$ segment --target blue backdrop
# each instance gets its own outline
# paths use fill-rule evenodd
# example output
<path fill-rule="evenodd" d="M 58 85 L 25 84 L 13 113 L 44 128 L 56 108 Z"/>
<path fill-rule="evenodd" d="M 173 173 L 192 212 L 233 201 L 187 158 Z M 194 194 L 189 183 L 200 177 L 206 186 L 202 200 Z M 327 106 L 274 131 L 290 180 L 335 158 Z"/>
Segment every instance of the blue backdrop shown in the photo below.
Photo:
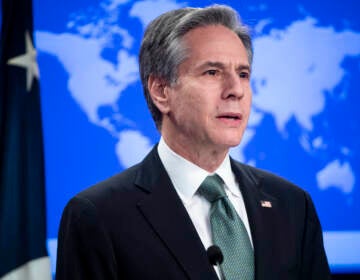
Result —
<path fill-rule="evenodd" d="M 317 208 L 324 231 L 325 244 L 332 271 L 360 271 L 360 189 L 359 110 L 360 34 L 359 5 L 355 1 L 347 0 L 331 2 L 325 1 L 263 1 L 254 0 L 250 1 L 223 1 L 239 11 L 244 22 L 251 27 L 254 41 L 255 60 L 253 65 L 252 86 L 254 95 L 252 113 L 242 144 L 230 152 L 232 156 L 241 161 L 276 173 L 292 181 L 310 192 Z M 57 231 L 62 210 L 69 198 L 81 190 L 138 162 L 160 138 L 144 102 L 138 72 L 137 55 L 144 28 L 154 17 L 170 9 L 185 6 L 204 6 L 214 3 L 209 1 L 146 0 L 142 1 L 115 0 L 91 1 L 46 1 L 34 0 L 35 43 L 38 51 L 45 140 L 47 199 L 48 244 L 53 263 L 55 259 Z"/>

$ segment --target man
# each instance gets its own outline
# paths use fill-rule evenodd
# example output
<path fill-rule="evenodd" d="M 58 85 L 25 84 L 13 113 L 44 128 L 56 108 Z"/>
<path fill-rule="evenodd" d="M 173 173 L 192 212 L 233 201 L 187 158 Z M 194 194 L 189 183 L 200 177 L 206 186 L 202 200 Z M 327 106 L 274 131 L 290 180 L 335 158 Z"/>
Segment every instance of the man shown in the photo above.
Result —
<path fill-rule="evenodd" d="M 306 192 L 278 177 L 232 160 L 229 156 L 229 148 L 239 144 L 247 124 L 251 105 L 250 79 L 252 56 L 252 44 L 247 30 L 239 21 L 235 11 L 225 6 L 212 6 L 204 9 L 184 8 L 165 13 L 153 21 L 146 30 L 140 52 L 140 72 L 146 99 L 150 110 L 162 137 L 159 143 L 141 163 L 77 195 L 69 202 L 64 211 L 59 233 L 57 268 L 57 279 L 218 279 L 329 279 L 329 269 L 324 251 L 320 224 L 311 199 Z M 218 245 L 224 256 L 224 262 L 218 266 L 210 266 L 206 249 L 214 244 Z"/>

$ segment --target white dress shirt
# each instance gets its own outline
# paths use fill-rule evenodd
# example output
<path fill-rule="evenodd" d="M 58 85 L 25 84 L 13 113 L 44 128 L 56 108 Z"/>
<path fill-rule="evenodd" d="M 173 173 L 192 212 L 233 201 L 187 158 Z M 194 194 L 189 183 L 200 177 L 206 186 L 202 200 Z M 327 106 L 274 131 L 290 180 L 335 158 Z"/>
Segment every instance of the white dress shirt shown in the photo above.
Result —
<path fill-rule="evenodd" d="M 206 249 L 213 245 L 210 221 L 209 216 L 211 204 L 205 198 L 196 193 L 198 189 L 206 177 L 215 173 L 219 175 L 225 182 L 225 191 L 228 197 L 245 226 L 252 244 L 251 234 L 247 215 L 242 195 L 235 177 L 231 169 L 229 154 L 224 160 L 214 173 L 210 173 L 189 161 L 172 151 L 161 137 L 158 147 L 159 156 L 173 184 L 185 207 L 192 221 L 203 244 Z M 215 267 L 215 269 L 220 279 L 221 279 L 218 267 Z"/>

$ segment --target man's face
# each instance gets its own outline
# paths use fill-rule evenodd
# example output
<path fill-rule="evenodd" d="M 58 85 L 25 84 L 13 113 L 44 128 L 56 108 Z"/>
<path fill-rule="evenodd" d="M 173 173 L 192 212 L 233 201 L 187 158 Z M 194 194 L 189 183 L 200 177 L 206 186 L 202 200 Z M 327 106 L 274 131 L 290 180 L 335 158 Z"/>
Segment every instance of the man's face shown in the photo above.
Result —
<path fill-rule="evenodd" d="M 178 67 L 178 78 L 176 83 L 165 88 L 168 97 L 167 112 L 163 122 L 162 134 L 172 144 L 194 148 L 209 148 L 213 150 L 226 150 L 239 144 L 247 124 L 251 106 L 250 67 L 246 50 L 242 42 L 234 32 L 221 25 L 214 25 L 194 29 L 187 33 L 183 38 L 188 50 L 188 58 Z"/>

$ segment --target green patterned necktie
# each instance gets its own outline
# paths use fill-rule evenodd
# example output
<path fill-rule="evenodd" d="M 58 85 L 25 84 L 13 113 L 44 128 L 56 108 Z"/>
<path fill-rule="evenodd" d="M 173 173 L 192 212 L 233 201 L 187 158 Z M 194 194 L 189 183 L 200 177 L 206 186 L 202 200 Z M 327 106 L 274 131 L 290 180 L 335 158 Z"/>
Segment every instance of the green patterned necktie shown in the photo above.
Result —
<path fill-rule="evenodd" d="M 254 256 L 252 246 L 246 229 L 243 223 L 227 196 L 224 190 L 224 182 L 216 173 L 215 175 L 209 176 L 204 180 L 199 189 L 199 194 L 203 196 L 211 203 L 210 216 L 210 220 L 212 233 L 212 237 L 214 244 L 220 247 L 224 256 L 224 260 L 220 267 L 223 276 L 225 280 L 254 280 Z"/>

